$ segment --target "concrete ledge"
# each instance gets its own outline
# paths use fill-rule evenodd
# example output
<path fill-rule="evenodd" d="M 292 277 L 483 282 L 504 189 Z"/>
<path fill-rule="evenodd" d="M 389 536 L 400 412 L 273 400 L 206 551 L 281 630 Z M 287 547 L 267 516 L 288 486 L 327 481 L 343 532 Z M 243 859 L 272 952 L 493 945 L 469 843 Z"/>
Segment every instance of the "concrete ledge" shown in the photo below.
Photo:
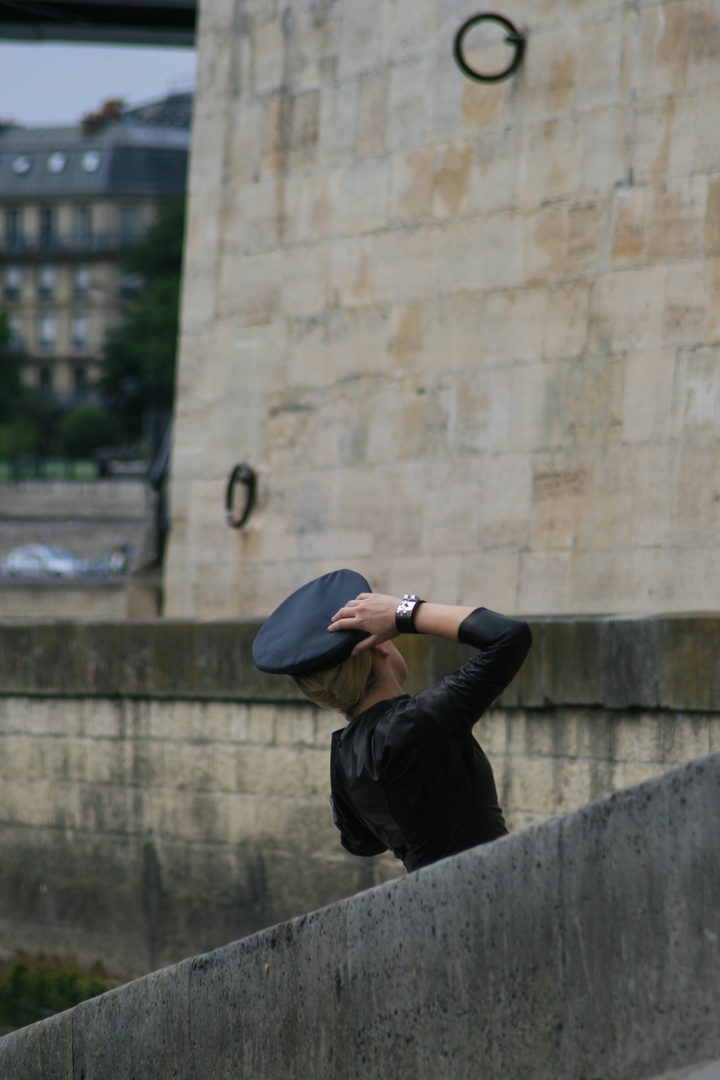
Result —
<path fill-rule="evenodd" d="M 436 1080 L 440 1077 L 516 1080 L 530 1076 L 555 1080 L 638 1080 L 720 1057 L 720 812 L 720 755 L 714 755 L 550 821 L 150 976 L 77 1007 L 73 1011 L 0 1040 L 0 1075 L 5 1080 L 25 1080 L 33 1074 L 68 1080 L 155 1080 L 162 1075 L 197 1080 L 220 1076 L 266 1080 L 353 1080 L 362 1075 L 384 1080 Z M 36 1070 L 50 1046 L 58 1048 L 55 1073 Z M 713 1073 L 690 1073 L 693 1080 L 709 1080 Z M 72 1057 L 67 1053 L 72 1023 Z"/>
<path fill-rule="evenodd" d="M 76 622 L 0 623 L 0 695 L 107 696 L 272 701 L 303 700 L 291 680 L 262 675 L 253 666 L 250 648 L 261 623 L 247 621 L 197 622 L 152 619 L 109 622 Z M 720 709 L 720 616 L 691 615 L 628 619 L 532 619 L 534 645 L 523 668 L 500 702 L 506 707 L 541 708 L 564 705 L 598 706 L 610 709 L 659 708 L 705 711 Z M 450 672 L 472 651 L 448 642 L 420 636 L 398 639 L 409 664 L 411 693 Z"/>
<path fill-rule="evenodd" d="M 692 1066 L 686 1069 L 674 1070 L 662 1074 L 662 1076 L 656 1076 L 651 1080 L 720 1080 L 720 1060 L 706 1062 Z"/>

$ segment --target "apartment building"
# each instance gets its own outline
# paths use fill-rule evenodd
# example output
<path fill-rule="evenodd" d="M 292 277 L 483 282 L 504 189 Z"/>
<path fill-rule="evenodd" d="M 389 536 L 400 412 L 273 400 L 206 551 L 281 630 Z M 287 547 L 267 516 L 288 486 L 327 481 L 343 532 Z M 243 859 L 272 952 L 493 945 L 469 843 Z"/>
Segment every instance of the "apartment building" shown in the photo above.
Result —
<path fill-rule="evenodd" d="M 6 311 L 23 360 L 23 378 L 27 386 L 39 388 L 68 406 L 86 399 L 100 373 L 103 344 L 108 330 L 116 325 L 128 300 L 136 293 L 141 283 L 122 272 L 126 249 L 140 239 L 153 221 L 161 200 L 184 197 L 191 117 L 192 95 L 182 92 L 130 110 L 113 101 L 75 126 L 23 127 L 8 123 L 0 128 L 0 307 Z"/>

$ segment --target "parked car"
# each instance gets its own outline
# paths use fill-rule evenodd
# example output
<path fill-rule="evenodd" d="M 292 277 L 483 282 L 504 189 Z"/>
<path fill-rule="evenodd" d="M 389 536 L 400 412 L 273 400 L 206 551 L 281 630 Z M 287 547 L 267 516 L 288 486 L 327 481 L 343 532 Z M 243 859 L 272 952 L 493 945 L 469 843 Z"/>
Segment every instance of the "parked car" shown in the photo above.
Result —
<path fill-rule="evenodd" d="M 4 576 L 19 577 L 47 577 L 64 578 L 76 576 L 83 564 L 69 551 L 61 547 L 44 545 L 27 545 L 15 549 L 3 559 L 0 565 L 0 571 Z"/>

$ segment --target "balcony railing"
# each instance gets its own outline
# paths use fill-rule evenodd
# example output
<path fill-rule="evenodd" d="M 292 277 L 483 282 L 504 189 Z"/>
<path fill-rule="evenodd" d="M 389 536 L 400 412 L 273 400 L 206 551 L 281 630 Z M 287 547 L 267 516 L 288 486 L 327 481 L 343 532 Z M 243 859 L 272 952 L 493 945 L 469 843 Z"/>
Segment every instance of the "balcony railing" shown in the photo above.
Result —
<path fill-rule="evenodd" d="M 0 238 L 0 253 L 20 256 L 24 254 L 43 254 L 41 255 L 112 252 L 122 250 L 138 242 L 141 237 L 124 235 L 117 233 L 97 233 L 87 237 L 62 236 L 42 237 L 10 237 Z"/>

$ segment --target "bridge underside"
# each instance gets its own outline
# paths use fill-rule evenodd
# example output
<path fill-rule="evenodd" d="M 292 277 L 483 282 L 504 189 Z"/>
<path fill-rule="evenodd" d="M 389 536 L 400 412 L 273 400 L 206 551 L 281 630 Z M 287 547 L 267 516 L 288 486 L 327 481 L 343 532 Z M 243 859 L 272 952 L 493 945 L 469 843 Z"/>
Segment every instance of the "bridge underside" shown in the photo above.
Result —
<path fill-rule="evenodd" d="M 35 41 L 86 41 L 122 44 L 143 44 L 189 46 L 194 45 L 197 0 L 135 0 L 129 3 L 104 0 L 5 0 L 0 0 L 0 40 Z"/>

